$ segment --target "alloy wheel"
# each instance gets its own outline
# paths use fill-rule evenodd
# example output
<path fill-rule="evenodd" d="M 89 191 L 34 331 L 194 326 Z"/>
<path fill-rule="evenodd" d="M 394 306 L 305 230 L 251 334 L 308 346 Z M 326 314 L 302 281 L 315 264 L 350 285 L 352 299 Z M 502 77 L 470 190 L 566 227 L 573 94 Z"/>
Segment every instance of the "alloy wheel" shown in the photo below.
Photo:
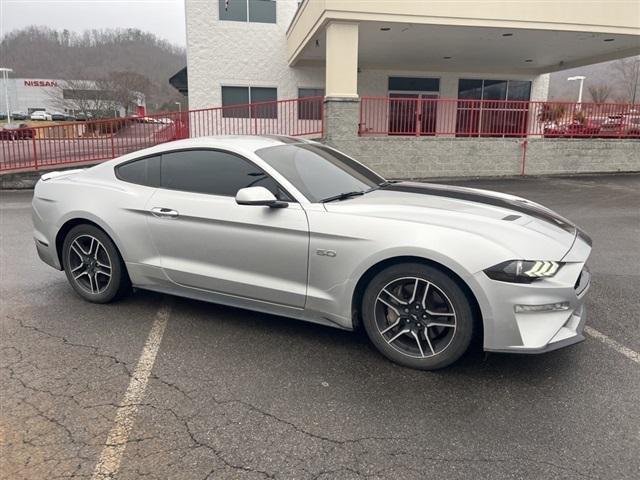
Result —
<path fill-rule="evenodd" d="M 416 358 L 434 357 L 448 348 L 456 333 L 456 313 L 452 303 L 443 290 L 434 283 L 418 277 L 402 277 L 391 281 L 381 289 L 376 298 L 374 313 L 375 322 L 379 333 L 390 346 L 404 355 Z"/>
<path fill-rule="evenodd" d="M 85 291 L 92 294 L 99 294 L 104 292 L 109 286 L 112 276 L 112 266 L 111 259 L 105 247 L 98 239 L 91 235 L 87 234 L 82 234 L 75 238 L 70 245 L 68 252 L 68 263 L 71 275 L 75 283 Z"/>

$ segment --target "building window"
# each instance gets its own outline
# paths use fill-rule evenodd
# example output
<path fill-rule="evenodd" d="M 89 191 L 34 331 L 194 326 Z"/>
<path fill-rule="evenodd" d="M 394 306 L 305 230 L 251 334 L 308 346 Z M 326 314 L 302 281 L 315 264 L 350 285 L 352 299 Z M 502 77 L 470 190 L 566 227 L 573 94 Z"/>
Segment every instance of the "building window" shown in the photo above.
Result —
<path fill-rule="evenodd" d="M 322 119 L 323 98 L 325 94 L 325 90 L 321 88 L 298 88 L 298 104 L 297 108 L 299 120 L 318 120 Z"/>
<path fill-rule="evenodd" d="M 440 80 L 437 78 L 409 77 L 389 77 L 388 84 L 388 90 L 393 91 L 427 92 L 435 93 L 439 92 L 439 84 Z"/>
<path fill-rule="evenodd" d="M 226 21 L 233 21 L 263 23 L 276 23 L 276 0 L 219 0 L 219 19 Z"/>
<path fill-rule="evenodd" d="M 222 95 L 223 117 L 228 118 L 277 118 L 277 88 L 222 86 Z"/>
<path fill-rule="evenodd" d="M 417 134 L 424 135 L 435 135 L 436 129 L 439 89 L 440 79 L 424 77 L 389 77 L 388 81 L 389 99 L 389 133 L 397 135 Z"/>
<path fill-rule="evenodd" d="M 531 81 L 505 80 L 459 79 L 456 131 L 458 136 L 521 136 L 526 135 L 531 85 Z"/>

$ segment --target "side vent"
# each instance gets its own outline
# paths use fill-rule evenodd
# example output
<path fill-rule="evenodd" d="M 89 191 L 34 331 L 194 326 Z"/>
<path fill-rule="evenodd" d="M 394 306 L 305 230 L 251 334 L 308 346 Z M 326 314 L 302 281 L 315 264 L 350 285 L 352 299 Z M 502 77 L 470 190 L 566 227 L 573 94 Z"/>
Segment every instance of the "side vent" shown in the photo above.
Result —
<path fill-rule="evenodd" d="M 514 221 L 522 217 L 520 215 L 516 215 L 512 214 L 510 215 L 508 215 L 502 218 L 502 220 L 509 221 Z"/>

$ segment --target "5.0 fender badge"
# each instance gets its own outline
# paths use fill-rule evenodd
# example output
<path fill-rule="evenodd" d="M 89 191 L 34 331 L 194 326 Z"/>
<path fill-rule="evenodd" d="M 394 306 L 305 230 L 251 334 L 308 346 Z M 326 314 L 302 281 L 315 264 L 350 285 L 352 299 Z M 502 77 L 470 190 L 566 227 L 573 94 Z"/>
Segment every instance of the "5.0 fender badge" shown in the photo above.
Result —
<path fill-rule="evenodd" d="M 317 255 L 331 257 L 336 257 L 337 255 L 336 251 L 332 250 L 322 249 L 317 249 L 316 252 Z"/>

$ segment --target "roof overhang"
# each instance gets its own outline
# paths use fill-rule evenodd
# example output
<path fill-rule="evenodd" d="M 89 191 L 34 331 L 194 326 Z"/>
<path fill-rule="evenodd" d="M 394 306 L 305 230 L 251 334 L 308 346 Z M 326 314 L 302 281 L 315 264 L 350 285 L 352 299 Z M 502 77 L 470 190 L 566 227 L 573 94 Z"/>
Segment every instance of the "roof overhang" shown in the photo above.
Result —
<path fill-rule="evenodd" d="M 578 8 L 575 2 L 561 1 L 546 3 L 544 9 L 535 1 L 508 2 L 482 1 L 482 8 L 470 8 L 468 2 L 410 2 L 339 0 L 307 0 L 300 7 L 287 32 L 289 65 L 323 64 L 325 56 L 325 27 L 330 22 L 359 23 L 359 66 L 376 68 L 415 68 L 450 71 L 499 71 L 538 74 L 640 54 L 640 28 L 637 21 L 640 9 L 636 1 L 582 2 Z"/>

